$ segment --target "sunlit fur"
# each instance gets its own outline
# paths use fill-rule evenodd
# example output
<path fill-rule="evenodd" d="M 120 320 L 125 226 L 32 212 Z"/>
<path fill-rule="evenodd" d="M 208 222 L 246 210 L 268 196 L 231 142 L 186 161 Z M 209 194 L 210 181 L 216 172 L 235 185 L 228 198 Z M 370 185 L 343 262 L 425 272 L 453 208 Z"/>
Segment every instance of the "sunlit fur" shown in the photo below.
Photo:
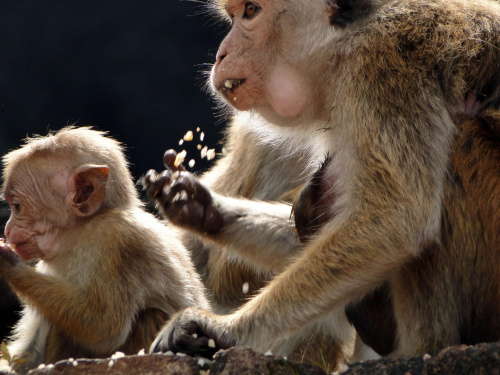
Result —
<path fill-rule="evenodd" d="M 235 107 L 236 123 L 244 124 L 244 131 L 229 130 L 229 144 L 237 144 L 233 136 L 251 140 L 230 152 L 226 162 L 241 161 L 225 171 L 217 168 L 203 178 L 211 188 L 232 194 L 257 199 L 271 196 L 290 180 L 292 173 L 269 179 L 267 170 L 290 155 L 295 158 L 275 169 L 306 176 L 328 155 L 313 203 L 321 208 L 322 222 L 301 248 L 287 236 L 285 211 L 262 202 L 245 202 L 213 193 L 214 204 L 228 219 L 217 234 L 200 234 L 206 243 L 223 243 L 224 258 L 200 251 L 198 261 L 204 268 L 218 275 L 220 263 L 236 258 L 249 267 L 263 270 L 279 253 L 286 259 L 277 275 L 255 297 L 225 317 L 190 308 L 174 317 L 158 339 L 163 350 L 178 344 L 183 325 L 198 326 L 223 345 L 246 345 L 263 352 L 271 348 L 281 354 L 294 349 L 288 343 L 308 325 L 321 326 L 342 346 L 351 338 L 342 328 L 343 307 L 355 305 L 384 282 L 390 286 L 386 313 L 395 320 L 394 342 L 389 343 L 391 354 L 418 355 L 436 352 L 449 345 L 500 340 L 500 272 L 498 266 L 500 244 L 498 222 L 500 211 L 498 136 L 500 100 L 500 6 L 497 1 L 439 0 L 335 0 L 259 0 L 260 12 L 254 17 L 245 17 L 245 0 L 229 0 L 216 3 L 223 17 L 231 18 L 232 28 L 222 43 L 211 76 L 212 85 L 230 106 Z M 253 158 L 244 154 L 261 146 L 270 147 Z M 272 186 L 274 181 L 279 188 L 264 191 L 261 186 Z M 376 333 L 379 322 L 368 322 Z M 276 231 L 275 241 L 266 227 Z M 288 95 L 281 95 L 281 83 Z M 298 205 L 309 197 L 299 197 Z"/>
<path fill-rule="evenodd" d="M 14 361 L 13 366 L 22 373 L 42 363 L 50 363 L 67 358 L 80 358 L 107 357 L 119 350 L 127 354 L 134 354 L 150 345 L 162 325 L 175 312 L 189 306 L 199 306 L 210 309 L 202 284 L 187 252 L 173 230 L 143 209 L 127 166 L 121 145 L 103 133 L 87 128 L 67 128 L 46 137 L 29 138 L 23 147 L 4 156 L 4 196 L 14 208 L 6 228 L 7 241 L 26 257 L 38 255 L 43 259 L 33 269 L 18 258 L 12 262 L 11 250 L 3 245 L 0 251 L 0 273 L 24 303 L 24 309 L 8 347 L 11 355 L 25 360 Z M 72 200 L 79 194 L 93 203 L 90 208 L 77 212 L 82 206 Z M 95 168 L 95 176 L 75 173 L 87 169 Z M 80 193 L 80 184 L 86 185 Z"/>

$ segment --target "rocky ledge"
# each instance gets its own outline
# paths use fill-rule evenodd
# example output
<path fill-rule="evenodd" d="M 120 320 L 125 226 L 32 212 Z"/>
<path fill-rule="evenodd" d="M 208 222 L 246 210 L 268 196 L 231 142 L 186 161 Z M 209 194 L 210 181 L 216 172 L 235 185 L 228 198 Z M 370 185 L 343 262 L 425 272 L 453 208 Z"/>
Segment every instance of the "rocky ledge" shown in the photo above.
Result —
<path fill-rule="evenodd" d="M 258 375 L 267 374 L 322 375 L 327 373 L 322 368 L 288 361 L 280 356 L 259 354 L 247 348 L 238 347 L 218 352 L 212 361 L 181 355 L 158 354 L 150 355 L 116 356 L 108 359 L 83 359 L 62 361 L 52 365 L 44 366 L 30 371 L 28 375 L 98 375 L 102 374 L 111 375 L 130 375 L 134 374 L 155 375 L 167 374 L 172 375 Z M 343 374 L 366 374 L 375 375 L 379 374 L 400 375 L 435 374 L 449 374 L 462 375 L 477 374 L 500 375 L 500 343 L 482 344 L 470 347 L 465 345 L 447 348 L 434 356 L 429 356 L 406 358 L 387 358 L 371 361 L 359 362 L 351 365 Z M 0 370 L 0 374 L 9 374 L 9 372 Z"/>

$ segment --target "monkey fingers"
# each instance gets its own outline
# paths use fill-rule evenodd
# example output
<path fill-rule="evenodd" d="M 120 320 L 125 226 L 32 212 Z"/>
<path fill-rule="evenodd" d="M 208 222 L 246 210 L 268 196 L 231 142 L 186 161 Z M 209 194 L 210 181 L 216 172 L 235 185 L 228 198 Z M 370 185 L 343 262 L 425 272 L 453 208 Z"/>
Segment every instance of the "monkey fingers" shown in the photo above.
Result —
<path fill-rule="evenodd" d="M 235 343 L 217 336 L 208 327 L 213 325 L 213 319 L 202 311 L 195 309 L 187 309 L 172 319 L 169 323 L 160 333 L 151 347 L 150 352 L 163 352 L 168 351 L 185 353 L 189 355 L 198 356 L 211 359 L 218 350 L 226 349 L 235 345 Z"/>
<path fill-rule="evenodd" d="M 148 195 L 151 199 L 155 199 L 163 193 L 164 187 L 169 185 L 171 181 L 172 173 L 170 170 L 165 170 L 159 174 L 154 170 L 149 170 L 143 178 L 139 182 L 143 187 L 146 191 Z"/>
<path fill-rule="evenodd" d="M 208 189 L 203 186 L 194 175 L 188 172 L 176 172 L 171 177 L 171 184 L 163 188 L 162 194 L 157 197 L 157 201 L 161 206 L 169 219 L 176 224 L 190 227 L 199 231 L 212 233 L 218 230 L 222 225 L 222 217 L 219 211 L 213 205 L 213 200 L 211 194 Z"/>

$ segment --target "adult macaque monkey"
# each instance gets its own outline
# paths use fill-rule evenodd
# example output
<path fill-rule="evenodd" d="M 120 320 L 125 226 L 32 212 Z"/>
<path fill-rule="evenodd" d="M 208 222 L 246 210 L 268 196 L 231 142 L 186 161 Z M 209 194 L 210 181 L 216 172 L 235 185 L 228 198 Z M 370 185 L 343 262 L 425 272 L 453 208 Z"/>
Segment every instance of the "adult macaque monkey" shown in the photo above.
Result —
<path fill-rule="evenodd" d="M 18 371 L 24 371 L 43 362 L 50 363 L 64 358 L 107 357 L 119 350 L 127 354 L 135 354 L 142 348 L 148 348 L 164 322 L 176 311 L 191 306 L 209 309 L 203 286 L 186 250 L 168 227 L 143 209 L 119 143 L 100 132 L 85 128 L 66 128 L 50 136 L 28 139 L 23 147 L 4 156 L 3 193 L 12 210 L 5 231 L 8 243 L 0 246 L 0 272 L 25 304 L 23 315 L 16 327 L 13 340 L 8 347 L 11 355 L 24 358 L 28 361 L 14 361 Z M 35 258 L 41 259 L 34 270 L 23 262 Z"/>
<path fill-rule="evenodd" d="M 262 0 L 256 1 L 226 0 L 215 5 L 232 23 L 231 32 L 221 44 L 212 73 L 212 86 L 238 110 L 253 113 L 256 132 L 265 140 L 293 144 L 309 143 L 314 162 L 325 155 L 329 156 L 296 203 L 295 223 L 306 248 L 265 289 L 238 310 L 222 317 L 197 309 L 188 309 L 175 316 L 154 343 L 153 350 L 180 349 L 190 353 L 202 352 L 207 337 L 213 338 L 217 346 L 245 345 L 264 352 L 308 324 L 323 324 L 325 330 L 335 327 L 339 307 L 346 307 L 353 321 L 364 313 L 351 308 L 379 287 L 392 303 L 394 315 L 383 324 L 394 331 L 392 341 L 384 345 L 387 353 L 410 355 L 435 352 L 448 345 L 500 340 L 500 143 L 493 130 L 499 128 L 500 86 L 500 4 L 494 1 L 440 0 L 377 1 L 373 0 Z M 165 174 L 161 179 L 170 186 L 161 190 L 153 183 L 151 188 L 163 210 L 175 223 L 194 229 L 215 241 L 226 224 L 223 202 L 190 176 Z M 378 331 L 366 332 L 362 319 L 358 327 L 369 340 Z M 188 194 L 172 194 L 184 189 Z M 185 333 L 198 333 L 198 339 Z"/>

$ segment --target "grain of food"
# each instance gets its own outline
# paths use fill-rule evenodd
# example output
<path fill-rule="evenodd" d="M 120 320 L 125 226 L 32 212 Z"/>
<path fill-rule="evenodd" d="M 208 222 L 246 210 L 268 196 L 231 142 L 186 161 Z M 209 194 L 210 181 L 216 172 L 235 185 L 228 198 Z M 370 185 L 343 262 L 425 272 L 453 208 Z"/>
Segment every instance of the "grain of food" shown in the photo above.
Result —
<path fill-rule="evenodd" d="M 179 145 L 182 145 L 184 142 L 184 140 L 182 139 L 180 140 L 179 141 Z"/>
<path fill-rule="evenodd" d="M 244 282 L 242 288 L 242 290 L 243 294 L 247 294 L 249 290 L 249 284 L 248 282 Z"/>
<path fill-rule="evenodd" d="M 183 139 L 186 141 L 191 141 L 193 138 L 193 133 L 190 129 L 184 136 Z"/>
<path fill-rule="evenodd" d="M 111 359 L 115 359 L 125 357 L 125 354 L 122 352 L 118 351 L 112 355 L 111 358 Z"/>
<path fill-rule="evenodd" d="M 139 356 L 141 356 L 145 355 L 145 349 L 144 348 L 140 350 L 137 354 Z"/>
<path fill-rule="evenodd" d="M 200 137 L 200 141 L 203 141 L 205 136 L 204 132 L 201 132 Z"/>
<path fill-rule="evenodd" d="M 197 147 L 198 150 L 201 150 L 202 149 L 202 145 L 200 144 L 198 144 Z"/>
<path fill-rule="evenodd" d="M 178 153 L 174 162 L 174 166 L 177 167 L 184 162 L 185 158 L 187 154 L 188 153 L 184 150 L 179 153 Z"/>
<path fill-rule="evenodd" d="M 215 149 L 210 149 L 209 151 L 208 149 L 206 156 L 207 156 L 207 160 L 211 160 L 215 158 Z"/>
<path fill-rule="evenodd" d="M 202 159 L 206 157 L 207 155 L 208 147 L 206 146 L 205 145 L 202 149 L 200 155 L 201 153 L 201 157 Z"/>
<path fill-rule="evenodd" d="M 191 159 L 188 164 L 190 168 L 193 168 L 195 164 L 195 160 L 193 159 Z"/>
<path fill-rule="evenodd" d="M 215 342 L 213 339 L 209 339 L 208 342 L 208 347 L 213 348 L 215 348 L 216 347 Z"/>

